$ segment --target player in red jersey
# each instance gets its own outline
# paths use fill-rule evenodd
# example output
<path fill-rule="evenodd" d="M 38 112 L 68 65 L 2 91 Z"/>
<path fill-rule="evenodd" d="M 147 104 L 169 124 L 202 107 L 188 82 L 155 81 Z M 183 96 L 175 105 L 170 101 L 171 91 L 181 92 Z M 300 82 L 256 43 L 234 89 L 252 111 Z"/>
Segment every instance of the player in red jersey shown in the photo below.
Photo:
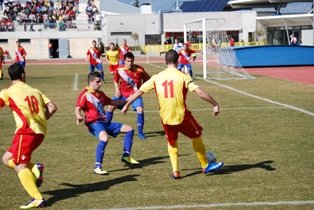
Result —
<path fill-rule="evenodd" d="M 121 123 L 108 121 L 106 118 L 106 113 L 103 106 L 110 105 L 120 105 L 126 103 L 120 100 L 114 101 L 107 97 L 104 92 L 100 90 L 102 84 L 101 80 L 101 76 L 99 72 L 96 71 L 88 74 L 88 85 L 80 94 L 77 100 L 75 110 L 77 125 L 79 125 L 83 120 L 81 113 L 82 110 L 85 116 L 84 117 L 85 123 L 90 133 L 96 137 L 99 141 L 96 150 L 96 156 L 94 172 L 95 174 L 102 175 L 108 174 L 109 173 L 102 168 L 103 159 L 105 154 L 105 149 L 109 140 L 108 135 L 115 137 L 120 133 L 125 133 L 123 145 L 123 153 L 120 161 L 130 164 L 140 164 L 136 160 L 131 157 L 131 150 L 132 148 L 134 131 L 132 127 Z"/>
<path fill-rule="evenodd" d="M 131 95 L 146 81 L 151 77 L 146 73 L 143 67 L 138 65 L 134 64 L 134 57 L 133 53 L 129 52 L 124 55 L 125 66 L 118 69 L 114 75 L 115 96 L 114 95 L 113 100 L 125 100 Z M 143 132 L 144 122 L 144 116 L 143 101 L 142 96 L 132 103 L 133 109 L 137 111 L 137 117 L 138 137 L 141 139 L 145 139 L 145 136 Z M 107 119 L 111 121 L 115 107 L 109 106 L 107 113 Z M 120 106 L 117 108 L 122 109 L 123 106 Z"/>
<path fill-rule="evenodd" d="M 97 44 L 97 43 L 94 39 L 92 42 L 92 47 L 88 49 L 87 54 L 87 56 L 86 61 L 90 63 L 90 69 L 89 67 L 90 72 L 94 72 L 95 68 L 100 72 L 103 82 L 104 80 L 104 75 L 102 62 L 101 57 L 102 54 L 100 49 L 96 46 Z"/>
<path fill-rule="evenodd" d="M 26 64 L 26 56 L 27 54 L 25 50 L 21 45 L 19 39 L 17 42 L 16 40 L 16 45 L 17 47 L 15 51 L 15 62 L 20 64 L 21 65 L 25 68 Z"/>
<path fill-rule="evenodd" d="M 43 171 L 43 165 L 39 163 L 33 164 L 31 162 L 31 156 L 34 150 L 42 143 L 47 132 L 47 120 L 56 112 L 57 108 L 55 104 L 38 90 L 31 87 L 25 83 L 25 72 L 23 66 L 17 63 L 13 63 L 8 69 L 8 73 L 13 83 L 8 88 L 4 89 L 0 92 L 0 108 L 2 108 L 6 105 L 12 110 L 16 124 L 16 130 L 13 138 L 11 147 L 5 152 L 2 158 L 2 161 L 7 167 L 15 169 L 16 172 L 24 188 L 32 199 L 29 203 L 20 207 L 20 208 L 25 209 L 31 208 L 44 207 L 45 202 L 43 197 L 38 188 L 41 184 L 43 179 L 42 175 Z"/>
<path fill-rule="evenodd" d="M 196 54 L 195 56 L 196 50 L 190 49 L 189 45 L 188 43 L 184 43 L 181 51 L 179 51 L 179 63 L 177 69 L 178 69 L 183 72 L 184 72 L 184 67 L 186 67 L 190 76 L 193 78 L 193 73 L 192 66 L 190 62 L 191 55 L 193 58 L 193 62 L 196 58 Z"/>
<path fill-rule="evenodd" d="M 166 69 L 153 76 L 138 89 L 134 94 L 129 97 L 127 102 L 121 112 L 125 114 L 130 104 L 137 98 L 153 89 L 154 89 L 158 99 L 159 105 L 159 111 L 163 126 L 168 142 L 168 151 L 173 171 L 172 179 L 179 179 L 180 175 L 178 159 L 178 146 L 177 141 L 179 132 L 190 138 L 192 141 L 193 148 L 198 158 L 204 173 L 205 174 L 216 171 L 223 166 L 223 162 L 209 162 L 206 156 L 206 149 L 202 139 L 202 128 L 188 109 L 186 105 L 186 97 L 188 91 L 197 93 L 196 94 L 201 98 L 209 103 L 213 106 L 213 114 L 216 115 L 219 113 L 219 106 L 212 96 L 211 96 L 197 85 L 193 81 L 190 75 L 184 74 L 176 69 L 178 62 L 178 54 L 174 49 L 167 52 L 165 57 L 167 66 Z"/>
<path fill-rule="evenodd" d="M 126 53 L 131 52 L 131 50 L 127 44 L 127 41 L 124 39 L 123 38 L 123 43 L 121 47 L 120 45 L 119 52 L 119 67 L 120 67 L 124 66 L 125 62 L 124 56 Z"/>

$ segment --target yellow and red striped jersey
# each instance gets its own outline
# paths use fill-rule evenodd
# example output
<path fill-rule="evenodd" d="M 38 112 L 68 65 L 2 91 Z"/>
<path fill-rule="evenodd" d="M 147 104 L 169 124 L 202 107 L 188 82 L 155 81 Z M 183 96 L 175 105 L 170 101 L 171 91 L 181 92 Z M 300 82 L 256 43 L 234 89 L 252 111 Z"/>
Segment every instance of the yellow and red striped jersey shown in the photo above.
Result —
<path fill-rule="evenodd" d="M 185 102 L 188 89 L 191 93 L 193 91 L 199 87 L 193 81 L 190 75 L 183 73 L 175 68 L 168 68 L 163 71 L 153 76 L 139 88 L 145 93 L 151 90 L 151 89 L 155 89 L 156 94 L 159 102 L 160 116 L 162 120 L 163 124 L 174 125 L 181 124 L 184 118 L 185 112 L 187 108 Z"/>
<path fill-rule="evenodd" d="M 38 90 L 29 86 L 23 82 L 18 82 L 4 89 L 0 92 L 0 108 L 4 107 L 5 105 L 9 106 L 13 113 L 16 124 L 16 129 L 15 133 L 26 134 L 30 134 L 34 133 L 39 134 L 46 134 L 47 130 L 47 120 L 45 114 L 46 108 L 46 104 L 50 102 L 50 100 Z"/>

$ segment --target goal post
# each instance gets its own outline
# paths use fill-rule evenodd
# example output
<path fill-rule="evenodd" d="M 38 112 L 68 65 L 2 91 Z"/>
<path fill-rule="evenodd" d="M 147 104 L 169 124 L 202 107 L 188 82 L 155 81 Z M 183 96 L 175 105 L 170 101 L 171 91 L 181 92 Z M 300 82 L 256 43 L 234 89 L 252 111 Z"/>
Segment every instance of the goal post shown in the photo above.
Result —
<path fill-rule="evenodd" d="M 235 52 L 233 47 L 229 47 L 229 39 L 226 32 L 223 28 L 224 22 L 225 24 L 225 19 L 221 18 L 203 18 L 200 19 L 189 21 L 184 22 L 184 43 L 191 42 L 191 49 L 195 48 L 198 49 L 198 58 L 195 63 L 192 64 L 194 73 L 196 75 L 202 76 L 203 79 L 214 79 L 218 80 L 239 79 L 253 79 L 253 77 L 246 72 L 240 64 L 236 57 Z"/>

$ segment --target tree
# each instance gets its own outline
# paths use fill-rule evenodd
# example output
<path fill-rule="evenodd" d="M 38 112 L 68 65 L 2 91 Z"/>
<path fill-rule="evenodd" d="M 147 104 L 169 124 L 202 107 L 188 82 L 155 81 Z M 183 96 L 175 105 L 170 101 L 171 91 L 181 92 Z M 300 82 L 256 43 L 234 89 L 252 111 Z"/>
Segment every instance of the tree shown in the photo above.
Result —
<path fill-rule="evenodd" d="M 137 41 L 137 46 L 139 46 L 139 34 L 136 32 L 135 32 L 131 34 L 131 37 L 135 42 L 137 39 L 138 43 Z"/>
<path fill-rule="evenodd" d="M 139 7 L 140 5 L 139 4 L 139 0 L 134 0 L 131 2 L 131 6 L 132 5 L 135 7 Z"/>

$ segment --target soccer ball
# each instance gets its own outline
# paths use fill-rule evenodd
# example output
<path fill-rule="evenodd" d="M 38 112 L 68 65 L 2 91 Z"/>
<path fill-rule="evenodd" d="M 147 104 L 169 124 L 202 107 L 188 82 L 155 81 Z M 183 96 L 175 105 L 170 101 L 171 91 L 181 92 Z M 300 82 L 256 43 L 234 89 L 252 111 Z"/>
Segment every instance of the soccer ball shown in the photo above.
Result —
<path fill-rule="evenodd" d="M 217 160 L 217 158 L 214 152 L 210 151 L 209 150 L 206 154 L 206 156 L 208 160 L 209 163 L 216 162 Z"/>

